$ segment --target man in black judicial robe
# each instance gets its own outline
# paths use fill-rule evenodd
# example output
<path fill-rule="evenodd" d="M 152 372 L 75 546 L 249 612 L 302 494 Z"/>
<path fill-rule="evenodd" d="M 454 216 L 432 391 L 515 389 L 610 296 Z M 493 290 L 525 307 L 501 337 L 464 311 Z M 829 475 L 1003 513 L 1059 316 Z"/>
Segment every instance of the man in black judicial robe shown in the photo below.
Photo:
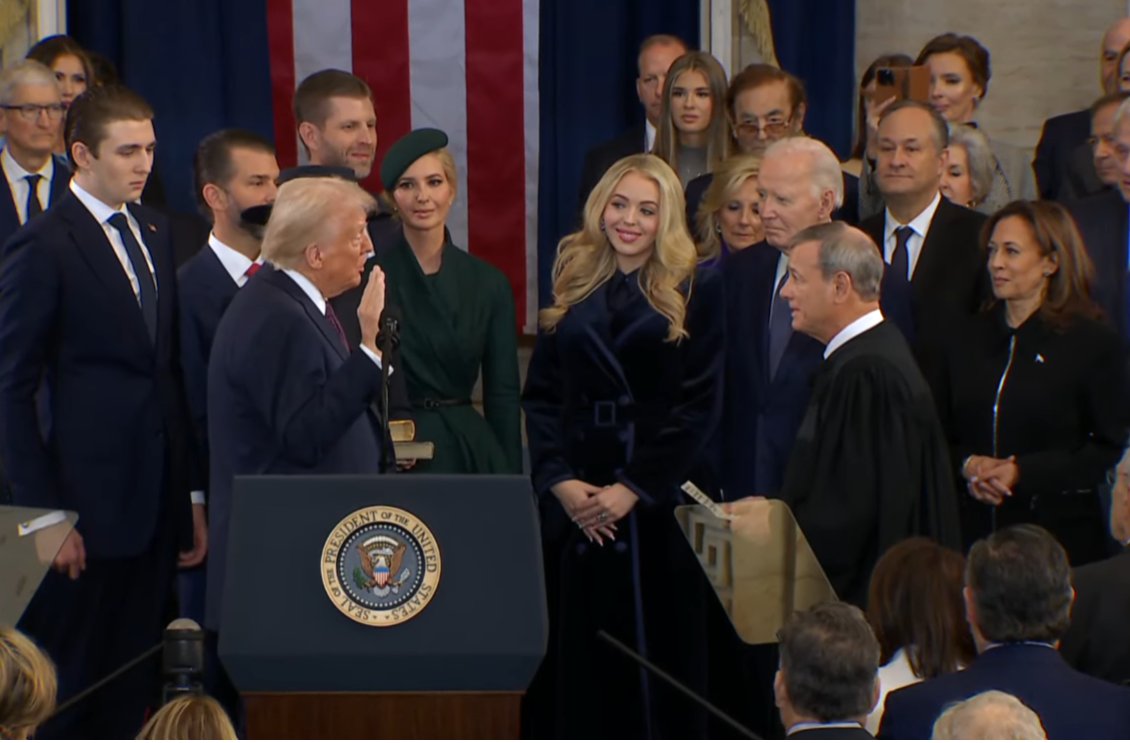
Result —
<path fill-rule="evenodd" d="M 883 318 L 878 303 L 884 263 L 873 242 L 863 233 L 840 222 L 808 228 L 796 236 L 789 257 L 789 277 L 782 292 L 791 309 L 794 328 L 826 344 L 824 359 L 814 381 L 814 391 L 795 443 L 779 497 L 790 506 L 839 598 L 863 607 L 872 569 L 887 547 L 908 536 L 923 535 L 954 546 L 959 540 L 956 502 L 946 441 L 928 387 L 901 332 Z"/>

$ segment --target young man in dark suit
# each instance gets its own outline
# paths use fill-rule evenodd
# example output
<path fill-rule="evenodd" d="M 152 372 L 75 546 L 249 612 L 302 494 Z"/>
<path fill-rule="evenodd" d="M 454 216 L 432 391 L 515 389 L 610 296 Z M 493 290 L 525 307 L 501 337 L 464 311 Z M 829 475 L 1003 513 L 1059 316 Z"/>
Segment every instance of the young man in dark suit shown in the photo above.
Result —
<path fill-rule="evenodd" d="M 65 138 L 75 171 L 68 195 L 6 243 L 0 280 L 0 451 L 8 467 L 16 505 L 77 511 L 79 521 L 54 558 L 54 565 L 20 623 L 58 664 L 61 700 L 70 697 L 158 643 L 168 615 L 179 546 L 181 566 L 199 564 L 207 550 L 203 505 L 190 505 L 189 491 L 197 475 L 177 350 L 177 288 L 166 223 L 159 214 L 135 204 L 151 171 L 155 144 L 151 108 L 139 95 L 119 86 L 93 88 L 71 104 Z M 133 737 L 138 729 L 157 682 L 155 661 L 127 674 L 40 731 L 48 737 Z M 48 396 L 48 430 L 41 431 L 34 395 L 44 379 Z M 58 510 L 25 525 L 27 531 L 44 528 L 63 515 Z"/>
<path fill-rule="evenodd" d="M 611 165 L 628 155 L 652 151 L 662 108 L 662 94 L 667 72 L 674 61 L 688 51 L 686 44 L 679 38 L 671 35 L 661 34 L 647 37 L 641 44 L 637 60 L 639 75 L 636 81 L 636 91 L 645 113 L 645 121 L 630 128 L 621 134 L 590 149 L 585 155 L 580 179 L 578 209 L 579 213 L 593 188 Z"/>
<path fill-rule="evenodd" d="M 892 105 L 883 113 L 878 132 L 877 182 L 886 205 L 884 212 L 865 219 L 860 227 L 878 246 L 886 264 L 881 303 L 884 315 L 901 329 L 925 369 L 932 362 L 932 355 L 955 320 L 976 313 L 988 290 L 988 272 L 979 245 L 985 216 L 947 201 L 939 191 L 949 134 L 945 122 L 929 105 L 907 100 Z"/>
<path fill-rule="evenodd" d="M 1064 201 L 1081 199 L 1102 191 L 1103 187 L 1087 155 L 1087 139 L 1090 134 L 1091 110 L 1085 109 L 1050 117 L 1044 122 L 1033 165 L 1041 199 Z M 1120 18 L 1109 26 L 1103 38 L 1101 47 L 1100 74 L 1104 94 L 1116 93 L 1119 89 L 1118 59 L 1122 49 L 1130 39 L 1130 18 Z"/>
<path fill-rule="evenodd" d="M 1012 694 L 1039 715 L 1049 739 L 1130 739 L 1130 690 L 1086 675 L 1070 668 L 1055 648 L 1069 624 L 1074 594 L 1066 552 L 1047 531 L 1031 523 L 1004 528 L 973 544 L 967 559 L 964 595 L 967 617 L 979 655 L 968 668 L 893 691 L 888 697 L 878 737 L 894 739 L 929 739 L 935 719 L 950 704 L 993 689 Z"/>
<path fill-rule="evenodd" d="M 359 285 L 370 246 L 365 219 L 374 202 L 357 184 L 337 178 L 300 178 L 281 185 L 262 244 L 262 256 L 269 264 L 238 292 L 220 322 L 212 349 L 208 380 L 210 542 L 215 546 L 208 563 L 206 627 L 222 632 L 225 562 L 234 477 L 245 474 L 374 474 L 380 471 L 382 433 L 371 407 L 381 393 L 381 359 L 375 343 L 384 301 L 384 275 L 378 266 L 371 271 L 357 310 L 362 344 L 352 351 L 329 299 Z"/>
<path fill-rule="evenodd" d="M 65 161 L 53 157 L 52 151 L 62 125 L 65 111 L 53 73 L 48 68 L 33 60 L 24 60 L 0 72 L 0 136 L 5 139 L 0 159 L 0 245 L 4 244 L 19 227 L 54 204 L 65 194 L 71 171 Z"/>

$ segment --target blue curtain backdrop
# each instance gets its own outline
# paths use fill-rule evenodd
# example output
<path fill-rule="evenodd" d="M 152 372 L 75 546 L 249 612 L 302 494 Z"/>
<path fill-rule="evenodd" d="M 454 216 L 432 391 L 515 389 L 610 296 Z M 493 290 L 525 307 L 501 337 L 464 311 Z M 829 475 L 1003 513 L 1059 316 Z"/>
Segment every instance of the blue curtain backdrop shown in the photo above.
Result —
<path fill-rule="evenodd" d="M 699 7 L 695 0 L 542 0 L 540 12 L 540 145 L 538 249 L 539 303 L 544 306 L 551 298 L 550 273 L 558 239 L 574 229 L 578 211 L 577 194 L 584 155 L 590 147 L 616 136 L 644 118 L 635 90 L 638 46 L 645 37 L 662 32 L 677 35 L 696 49 L 699 36 Z"/>
<path fill-rule="evenodd" d="M 157 167 L 169 206 L 178 211 L 195 211 L 191 182 L 192 156 L 198 142 L 207 134 L 225 127 L 245 127 L 273 140 L 273 117 L 269 70 L 265 0 L 74 0 L 68 3 L 68 30 L 81 44 L 108 57 L 116 65 L 124 83 L 141 93 L 155 107 L 155 128 L 158 136 Z"/>
<path fill-rule="evenodd" d="M 809 97 L 809 108 L 806 118 L 806 130 L 812 136 L 825 142 L 844 160 L 848 157 L 851 149 L 855 90 L 855 0 L 769 0 L 769 4 L 776 52 L 780 67 L 803 80 Z"/>

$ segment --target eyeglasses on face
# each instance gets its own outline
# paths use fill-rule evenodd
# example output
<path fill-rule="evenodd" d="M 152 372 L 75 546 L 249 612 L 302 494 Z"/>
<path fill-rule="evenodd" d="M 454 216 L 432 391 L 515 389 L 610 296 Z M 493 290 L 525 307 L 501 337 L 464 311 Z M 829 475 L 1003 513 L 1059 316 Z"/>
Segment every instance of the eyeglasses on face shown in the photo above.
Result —
<path fill-rule="evenodd" d="M 14 111 L 16 112 L 26 121 L 32 122 L 37 121 L 41 113 L 46 113 L 48 119 L 53 121 L 60 120 L 67 109 L 62 103 L 42 105 L 32 104 L 6 105 L 0 106 L 3 110 Z"/>
<path fill-rule="evenodd" d="M 763 132 L 767 138 L 778 137 L 785 133 L 791 123 L 791 119 L 773 117 L 759 124 L 756 120 L 748 120 L 740 121 L 735 128 L 740 136 L 756 137 Z"/>

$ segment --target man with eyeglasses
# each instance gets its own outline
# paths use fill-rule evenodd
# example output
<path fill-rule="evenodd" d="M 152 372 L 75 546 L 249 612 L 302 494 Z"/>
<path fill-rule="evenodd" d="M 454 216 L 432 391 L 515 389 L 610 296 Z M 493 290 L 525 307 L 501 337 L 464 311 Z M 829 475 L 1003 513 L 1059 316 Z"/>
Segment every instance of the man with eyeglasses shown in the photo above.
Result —
<path fill-rule="evenodd" d="M 1068 205 L 1095 268 L 1094 297 L 1108 318 L 1116 327 L 1124 339 L 1130 339 L 1130 252 L 1128 248 L 1130 211 L 1130 98 L 1119 105 L 1113 118 L 1111 148 L 1113 161 L 1117 169 L 1116 187 Z"/>
<path fill-rule="evenodd" d="M 4 177 L 0 182 L 0 246 L 31 218 L 42 212 L 64 194 L 70 179 L 70 172 L 66 164 L 52 156 L 52 151 L 62 125 L 65 110 L 52 71 L 39 62 L 23 60 L 0 72 L 0 134 L 5 140 L 0 155 L 0 164 Z"/>
<path fill-rule="evenodd" d="M 772 143 L 783 138 L 804 135 L 804 122 L 807 111 L 807 97 L 803 83 L 793 75 L 769 64 L 751 64 L 731 79 L 726 99 L 727 108 L 737 144 L 741 152 L 761 157 Z M 843 173 L 843 203 L 833 215 L 833 219 L 855 225 L 859 223 L 858 204 L 858 178 L 848 173 Z M 693 225 L 699 204 L 712 180 L 712 174 L 706 174 L 689 183 L 686 192 L 688 223 Z"/>
<path fill-rule="evenodd" d="M 578 214 L 582 209 L 589 194 L 610 166 L 619 160 L 633 154 L 652 151 L 662 108 L 662 94 L 667 72 L 673 62 L 688 51 L 686 44 L 676 36 L 659 34 L 647 37 L 641 44 L 638 59 L 638 77 L 636 83 L 637 94 L 645 113 L 645 121 L 635 126 L 613 139 L 595 146 L 586 153 L 582 169 L 579 190 Z"/>
<path fill-rule="evenodd" d="M 1130 646 L 1124 639 L 1127 618 L 1130 614 L 1130 503 L 1130 449 L 1109 476 L 1111 488 L 1110 533 L 1122 547 L 1120 553 L 1106 560 L 1078 568 L 1073 576 L 1076 598 L 1072 614 L 1072 623 L 1061 644 L 1061 654 L 1076 670 L 1123 685 L 1130 683 Z"/>

